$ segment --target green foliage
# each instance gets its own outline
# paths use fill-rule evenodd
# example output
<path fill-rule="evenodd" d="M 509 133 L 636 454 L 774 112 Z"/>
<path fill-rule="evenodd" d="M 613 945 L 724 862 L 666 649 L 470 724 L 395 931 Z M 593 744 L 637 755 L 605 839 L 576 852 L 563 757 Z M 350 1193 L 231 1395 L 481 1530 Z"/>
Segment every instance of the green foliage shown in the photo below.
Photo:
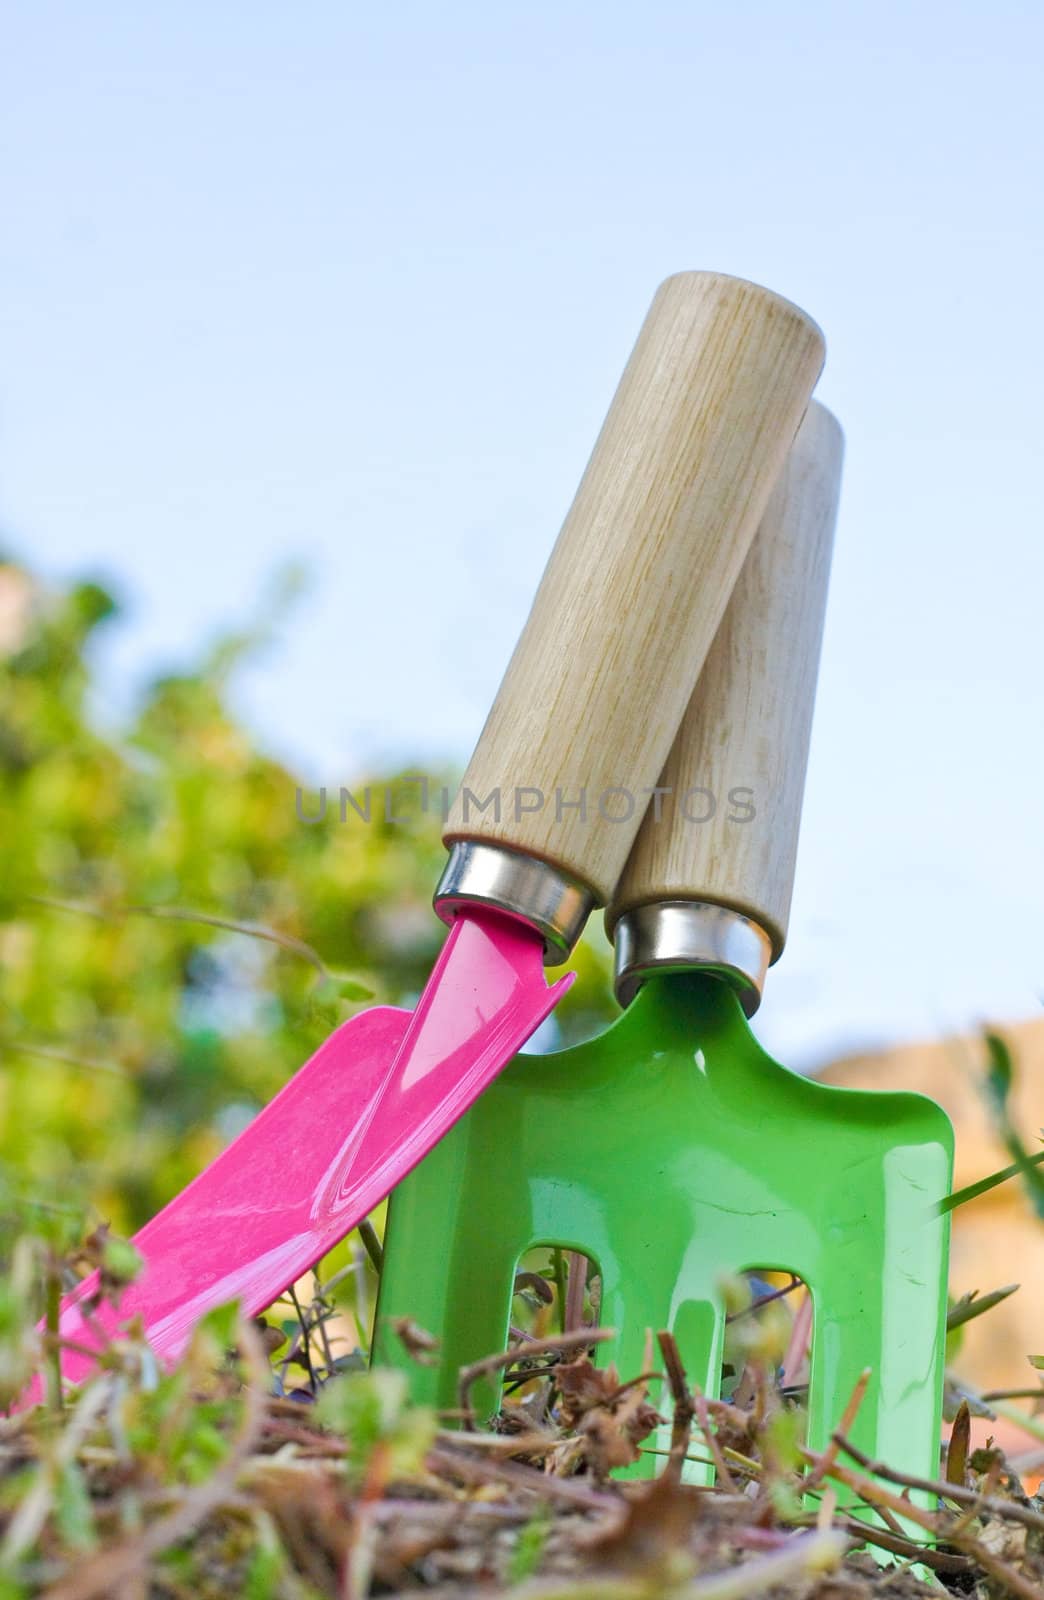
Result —
<path fill-rule="evenodd" d="M 1006 1042 L 997 1034 L 987 1031 L 984 1037 L 988 1054 L 988 1062 L 985 1083 L 986 1097 L 999 1133 L 1010 1153 L 1021 1175 L 1025 1188 L 1038 1217 L 1044 1219 L 1044 1171 L 1030 1154 L 1010 1115 L 1009 1100 L 1015 1077 L 1014 1062 Z"/>
<path fill-rule="evenodd" d="M 109 1278 L 124 1283 L 132 1282 L 138 1275 L 142 1267 L 142 1258 L 131 1243 L 119 1237 L 109 1236 L 104 1239 L 102 1250 L 102 1265 Z"/>
<path fill-rule="evenodd" d="M 831 1482 L 848 1466 L 804 1451 L 804 1412 L 782 1404 L 773 1368 L 761 1359 L 743 1406 L 707 1399 L 712 1429 L 734 1475 L 721 1516 L 712 1491 L 687 1489 L 671 1471 L 636 1494 L 575 1478 L 576 1494 L 597 1493 L 612 1511 L 595 1532 L 568 1495 L 548 1495 L 549 1479 L 571 1479 L 584 1466 L 599 1479 L 621 1460 L 613 1444 L 638 1443 L 662 1420 L 646 1401 L 646 1379 L 621 1383 L 614 1368 L 596 1368 L 585 1354 L 540 1379 L 559 1396 L 537 1416 L 530 1396 L 524 1428 L 438 1437 L 434 1412 L 409 1404 L 405 1374 L 381 1369 L 333 1379 L 321 1386 L 318 1401 L 294 1406 L 276 1395 L 259 1328 L 225 1306 L 202 1320 L 176 1370 L 159 1374 L 133 1329 L 105 1346 L 102 1376 L 67 1394 L 64 1409 L 28 1408 L 4 1423 L 0 1465 L 0 1600 L 25 1600 L 40 1593 L 96 1596 L 123 1591 L 295 1600 L 344 1595 L 346 1572 L 359 1594 L 455 1585 L 463 1566 L 492 1594 L 511 1592 L 539 1569 L 561 1592 L 598 1594 L 679 1593 L 705 1562 L 716 1583 L 768 1532 L 781 1551 L 799 1547 L 786 1533 L 834 1519 L 838 1557 L 853 1514 L 865 1517 L 878 1502 L 872 1484 L 836 1515 L 824 1499 L 809 1507 L 801 1478 L 810 1465 Z M 958 1490 L 1001 1458 L 993 1451 L 967 1452 L 967 1439 L 957 1434 L 932 1524 L 935 1545 L 976 1556 L 981 1548 Z M 1032 1545 L 1011 1539 L 1011 1570 L 1027 1594 L 1044 1574 Z M 750 1289 L 738 1279 L 722 1286 L 737 1317 L 749 1322 Z M 672 1427 L 684 1453 L 693 1407 L 683 1391 Z M 999 1527 L 1008 1493 L 1002 1482 L 989 1497 L 991 1521 Z M 45 1239 L 22 1238 L 26 1256 L 49 1259 L 54 1249 Z M 1012 1533 L 1029 1503 L 1012 1476 Z M 520 1530 L 512 1542 L 500 1517 L 485 1518 L 491 1500 Z M 871 1595 L 854 1566 L 844 1572 L 853 1593 Z M 923 1553 L 917 1542 L 897 1547 L 910 1560 Z M 671 1372 L 681 1370 L 674 1342 Z M 543 1448 L 532 1450 L 535 1424 Z M 969 1578 L 983 1575 L 969 1558 Z"/>
<path fill-rule="evenodd" d="M 951 1211 L 1008 1181 L 1013 1177 L 1021 1175 L 1033 1167 L 1044 1164 L 1044 1150 L 1034 1155 L 1018 1161 L 1009 1166 L 982 1179 L 965 1186 L 946 1197 L 938 1205 L 938 1210 L 941 1215 Z"/>
<path fill-rule="evenodd" d="M 0 1411 L 10 1405 L 29 1380 L 37 1354 L 37 1345 L 34 1330 L 34 1294 L 37 1249 L 32 1238 L 22 1236 L 15 1241 L 6 1270 L 0 1277 Z"/>
<path fill-rule="evenodd" d="M 281 1547 L 266 1518 L 261 1530 L 262 1538 L 252 1555 L 244 1577 L 242 1593 L 244 1600 L 273 1600 L 281 1591 L 281 1581 L 285 1574 L 287 1564 Z"/>
<path fill-rule="evenodd" d="M 63 1463 L 59 1472 L 55 1500 L 55 1520 L 58 1531 L 66 1543 L 74 1550 L 86 1550 L 92 1548 L 96 1541 L 91 1501 L 83 1471 L 77 1463 L 73 1461 Z"/>
<path fill-rule="evenodd" d="M 787 1346 L 792 1323 L 790 1313 L 782 1299 L 764 1297 L 763 1305 L 760 1294 L 755 1304 L 750 1278 L 742 1275 L 725 1275 L 718 1281 L 727 1319 L 723 1352 L 723 1366 L 734 1376 L 738 1376 L 750 1362 L 773 1371 L 782 1362 Z"/>
<path fill-rule="evenodd" d="M 435 1413 L 428 1408 L 409 1405 L 407 1379 L 401 1371 L 379 1368 L 334 1379 L 322 1392 L 316 1410 L 318 1421 L 343 1436 L 348 1448 L 346 1463 L 349 1476 L 360 1484 L 376 1470 L 381 1484 L 416 1475 L 436 1435 Z"/>
<path fill-rule="evenodd" d="M 798 1471 L 801 1465 L 801 1450 L 806 1441 L 807 1416 L 803 1408 L 790 1406 L 775 1410 L 767 1420 L 762 1433 L 761 1446 L 763 1457 L 779 1473 L 793 1473 Z"/>
<path fill-rule="evenodd" d="M 955 1300 L 951 1300 L 947 1315 L 946 1328 L 946 1353 L 948 1362 L 953 1361 L 959 1351 L 963 1337 L 963 1329 L 966 1324 L 989 1311 L 1016 1292 L 1020 1285 L 1012 1284 L 982 1295 L 976 1290 L 968 1291 Z"/>
<path fill-rule="evenodd" d="M 519 1583 L 535 1574 L 539 1566 L 546 1547 L 551 1527 L 546 1511 L 542 1510 L 521 1528 L 509 1561 L 506 1575 L 509 1582 Z"/>
<path fill-rule="evenodd" d="M 373 786 L 372 818 L 367 825 L 348 807 L 342 823 L 335 789 L 322 824 L 298 820 L 298 777 L 262 750 L 229 710 L 229 686 L 239 665 L 267 640 L 300 582 L 286 573 L 266 597 L 259 622 L 204 647 L 196 640 L 183 667 L 151 681 L 126 728 L 101 730 L 92 714 L 91 661 L 102 631 L 116 625 L 119 610 L 109 590 L 93 580 L 50 594 L 17 565 L 0 565 L 0 769 L 5 821 L 0 834 L 0 1167 L 10 1176 L 16 1212 L 40 1198 L 81 1224 L 84 1212 L 130 1234 L 216 1154 L 338 1024 L 364 1003 L 408 1001 L 422 987 L 444 933 L 429 904 L 444 857 L 437 808 L 421 814 L 415 785 L 396 773 L 349 777 L 353 794 Z M 594 941 L 579 953 L 582 981 L 567 998 L 561 1017 L 568 1032 L 586 1031 L 609 1013 L 603 947 Z M 311 790 L 301 802 L 305 816 L 315 809 Z"/>

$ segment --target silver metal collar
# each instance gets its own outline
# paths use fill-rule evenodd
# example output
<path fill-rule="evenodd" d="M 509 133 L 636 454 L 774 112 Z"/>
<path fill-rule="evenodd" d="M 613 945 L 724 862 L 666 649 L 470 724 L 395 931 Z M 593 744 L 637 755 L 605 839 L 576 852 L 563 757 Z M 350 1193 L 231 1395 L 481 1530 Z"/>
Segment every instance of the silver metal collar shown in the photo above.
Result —
<path fill-rule="evenodd" d="M 448 923 L 462 906 L 469 904 L 489 905 L 524 920 L 540 933 L 545 943 L 545 964 L 555 966 L 567 959 L 597 901 L 591 890 L 547 863 L 499 845 L 469 840 L 455 842 L 433 898 L 437 914 Z"/>
<path fill-rule="evenodd" d="M 615 992 L 621 1005 L 628 1006 L 645 977 L 656 971 L 709 971 L 719 975 L 734 986 L 746 1016 L 752 1016 L 760 1004 L 767 969 L 772 959 L 772 945 L 766 931 L 742 914 L 725 906 L 696 901 L 660 901 L 637 907 L 621 915 L 614 930 L 615 956 Z"/>

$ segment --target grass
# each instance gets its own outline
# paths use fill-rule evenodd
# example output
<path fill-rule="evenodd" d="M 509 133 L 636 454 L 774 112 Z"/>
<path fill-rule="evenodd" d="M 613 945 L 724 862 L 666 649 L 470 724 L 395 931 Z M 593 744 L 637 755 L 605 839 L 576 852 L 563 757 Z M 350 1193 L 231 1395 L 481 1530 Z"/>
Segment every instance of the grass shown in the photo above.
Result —
<path fill-rule="evenodd" d="M 244 1322 L 230 1306 L 204 1319 L 177 1369 L 162 1373 L 135 1332 L 105 1346 L 97 1378 L 60 1394 L 56 1325 L 39 1335 L 32 1321 L 71 1277 L 101 1263 L 109 1296 L 136 1270 L 132 1251 L 103 1234 L 62 1255 L 53 1235 L 23 1231 L 14 1247 L 0 1317 L 0 1379 L 9 1405 L 33 1375 L 51 1376 L 48 1402 L 0 1420 L 0 1600 L 156 1600 L 241 1595 L 251 1600 L 362 1600 L 362 1596 L 424 1595 L 453 1600 L 510 1592 L 530 1600 L 726 1600 L 760 1594 L 854 1600 L 951 1592 L 1040 1598 L 1044 1584 L 1044 1504 L 1027 1496 L 1000 1451 L 969 1452 L 960 1419 L 938 1481 L 916 1482 L 886 1464 L 869 1462 L 847 1439 L 862 1396 L 856 1391 L 828 1450 L 817 1456 L 802 1444 L 802 1414 L 776 1381 L 788 1328 L 775 1299 L 768 1311 L 732 1318 L 732 1346 L 744 1368 L 731 1400 L 694 1393 L 671 1335 L 650 1342 L 644 1372 L 621 1376 L 591 1359 L 605 1333 L 587 1326 L 517 1340 L 460 1376 L 461 1413 L 446 1419 L 411 1404 L 402 1372 L 365 1369 L 359 1352 L 340 1350 L 337 1306 L 329 1283 L 293 1313 Z M 470 1413 L 471 1383 L 496 1366 L 507 1369 L 505 1409 L 485 1428 Z M 648 1452 L 659 1456 L 660 1476 L 650 1483 L 613 1476 Z M 399 1333 L 414 1360 L 439 1359 L 424 1331 L 405 1323 Z M 713 1488 L 685 1482 L 689 1462 L 716 1468 Z M 661 1418 L 650 1396 L 662 1376 L 671 1403 Z M 552 1293 L 546 1318 L 557 1326 Z"/>
<path fill-rule="evenodd" d="M 1044 1593 L 1044 1496 L 1031 1496 L 999 1448 L 971 1449 L 970 1416 L 1005 1415 L 1040 1444 L 1039 1386 L 985 1396 L 947 1383 L 950 1438 L 935 1479 L 911 1478 L 899 1463 L 870 1461 L 849 1438 L 864 1395 L 858 1384 L 826 1451 L 806 1448 L 799 1372 L 811 1325 L 798 1281 L 737 1280 L 726 1285 L 728 1378 L 718 1399 L 694 1390 L 672 1335 L 650 1336 L 641 1373 L 597 1365 L 600 1282 L 585 1256 L 542 1246 L 518 1264 L 509 1345 L 460 1372 L 457 1408 L 445 1417 L 411 1403 L 404 1372 L 369 1368 L 365 1353 L 383 1251 L 369 1223 L 353 1235 L 338 1271 L 249 1321 L 227 1306 L 203 1319 L 175 1370 L 160 1370 L 139 1328 L 102 1342 L 97 1375 L 77 1390 L 62 1379 L 61 1297 L 88 1272 L 100 1272 L 100 1295 L 113 1301 L 141 1266 L 132 1246 L 55 1205 L 0 1198 L 0 1414 L 0 1600 L 204 1600 L 238 1594 L 249 1600 L 353 1600 L 394 1595 L 463 1600 L 509 1593 L 525 1600 L 731 1600 L 763 1594 L 782 1600 L 877 1600 L 935 1594 L 1039 1600 Z M 990 1106 L 1015 1162 L 950 1198 L 952 1209 L 1015 1177 L 1040 1199 L 1039 1167 L 1008 1120 L 1011 1058 L 990 1046 Z M 954 1300 L 947 1335 L 956 1350 L 964 1326 L 1015 1292 L 1009 1287 Z M 437 1363 L 437 1341 L 406 1319 L 395 1328 L 411 1361 Z M 474 1384 L 502 1371 L 504 1404 L 493 1420 L 475 1414 Z M 619 1475 L 643 1463 L 659 1472 L 653 1479 Z M 18 1410 L 30 1382 L 41 1403 Z"/>

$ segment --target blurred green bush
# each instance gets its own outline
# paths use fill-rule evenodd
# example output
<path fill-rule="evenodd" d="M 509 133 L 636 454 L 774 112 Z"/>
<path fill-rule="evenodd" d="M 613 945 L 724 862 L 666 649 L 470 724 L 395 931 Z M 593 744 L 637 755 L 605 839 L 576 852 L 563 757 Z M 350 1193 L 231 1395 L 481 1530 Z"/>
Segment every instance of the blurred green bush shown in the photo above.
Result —
<path fill-rule="evenodd" d="M 353 794 L 375 785 L 372 821 L 339 820 L 335 790 L 322 824 L 298 820 L 298 777 L 259 748 L 229 709 L 229 680 L 248 654 L 264 641 L 272 620 L 194 651 L 190 667 L 149 684 L 128 727 L 106 731 L 91 713 L 91 650 L 97 630 L 113 625 L 118 610 L 109 592 L 91 581 L 50 593 L 22 566 L 0 564 L 0 1052 L 0 1162 L 9 1192 L 58 1207 L 85 1208 L 120 1231 L 134 1230 L 220 1150 L 341 1020 L 372 1000 L 408 1002 L 421 988 L 442 937 L 429 898 L 444 857 L 436 812 L 423 816 L 404 772 L 355 777 Z M 561 1025 L 568 1040 L 610 1014 L 604 945 L 598 931 L 577 953 L 581 979 L 567 999 Z M 407 822 L 384 820 L 383 784 L 402 791 Z M 314 815 L 318 794 L 305 788 L 302 810 Z"/>

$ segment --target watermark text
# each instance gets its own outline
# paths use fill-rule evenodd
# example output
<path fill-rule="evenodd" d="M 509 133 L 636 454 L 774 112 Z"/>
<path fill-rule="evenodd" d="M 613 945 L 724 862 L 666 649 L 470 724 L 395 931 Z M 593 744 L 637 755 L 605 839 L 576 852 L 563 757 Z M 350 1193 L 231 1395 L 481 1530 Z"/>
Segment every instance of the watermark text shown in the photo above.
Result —
<path fill-rule="evenodd" d="M 681 820 L 696 827 L 716 820 L 743 826 L 755 820 L 758 814 L 753 787 L 734 784 L 722 793 L 704 785 L 676 791 L 668 785 L 634 790 L 625 785 L 610 785 L 598 791 L 555 787 L 549 794 L 536 785 L 495 786 L 483 795 L 464 784 L 454 790 L 423 775 L 410 774 L 395 782 L 352 789 L 342 786 L 333 791 L 324 785 L 309 793 L 298 786 L 294 795 L 297 821 L 309 827 L 330 821 L 362 824 L 407 825 L 420 816 L 436 815 L 445 823 L 456 809 L 463 825 L 481 818 L 498 824 L 507 819 L 518 823 L 528 816 L 549 814 L 558 825 L 632 825 L 637 817 L 658 825 Z"/>

